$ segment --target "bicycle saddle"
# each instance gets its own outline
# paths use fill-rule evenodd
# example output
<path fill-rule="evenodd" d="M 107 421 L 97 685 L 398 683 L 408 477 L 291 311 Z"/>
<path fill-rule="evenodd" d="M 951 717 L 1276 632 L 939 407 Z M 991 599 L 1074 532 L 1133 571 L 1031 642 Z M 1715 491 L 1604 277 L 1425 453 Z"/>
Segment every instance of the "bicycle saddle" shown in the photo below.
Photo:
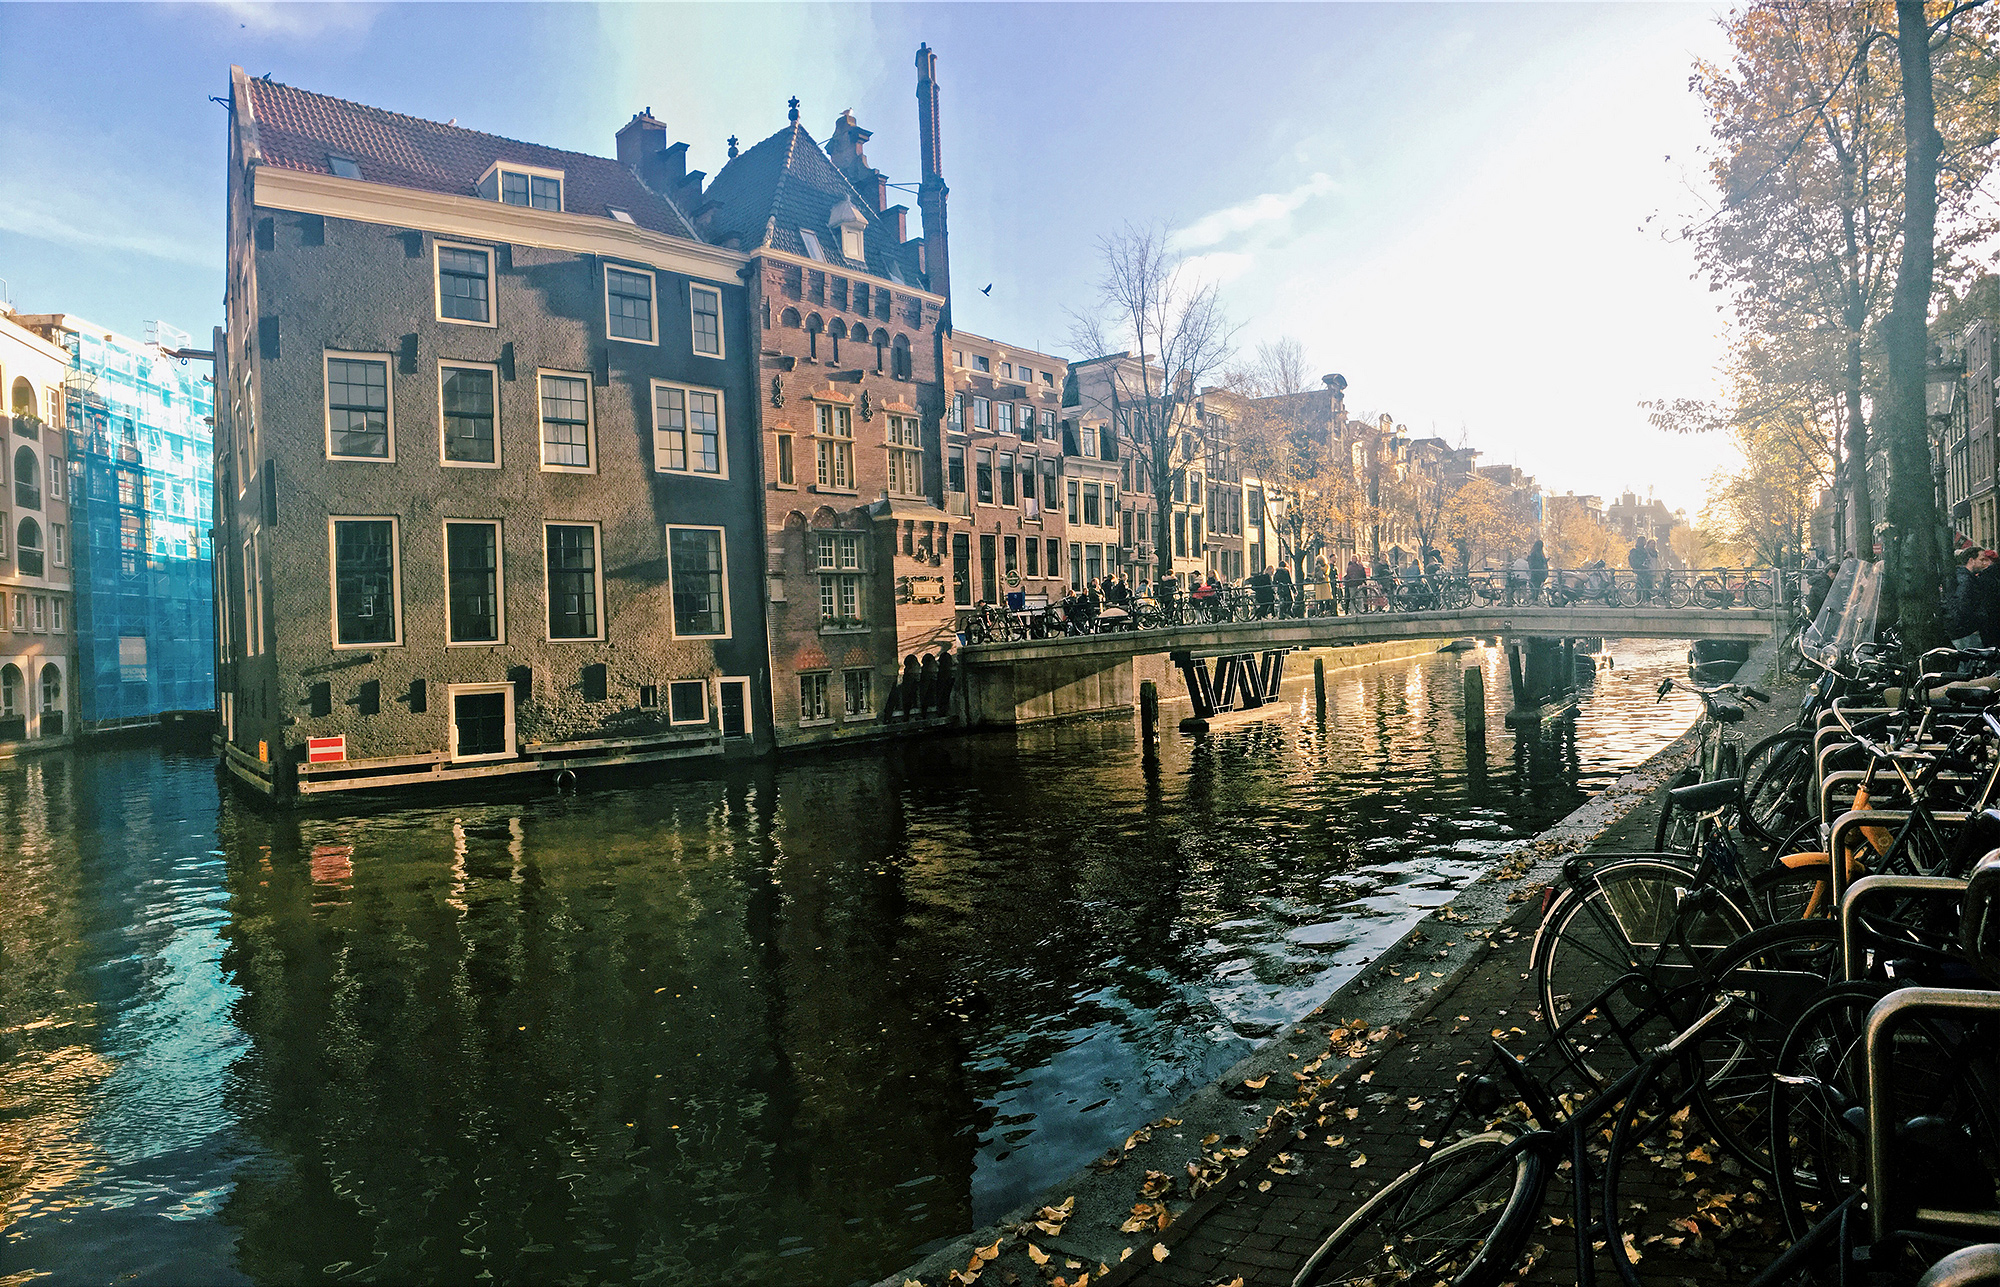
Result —
<path fill-rule="evenodd" d="M 1736 777 L 1709 781 L 1670 790 L 1668 794 L 1673 806 L 1691 812 L 1703 812 L 1737 801 L 1742 781 Z"/>

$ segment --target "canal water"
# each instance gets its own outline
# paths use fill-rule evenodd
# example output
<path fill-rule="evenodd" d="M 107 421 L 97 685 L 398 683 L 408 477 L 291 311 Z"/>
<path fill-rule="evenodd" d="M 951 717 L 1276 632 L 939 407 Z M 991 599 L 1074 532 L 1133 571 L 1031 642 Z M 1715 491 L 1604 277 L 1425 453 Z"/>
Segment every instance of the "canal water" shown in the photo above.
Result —
<path fill-rule="evenodd" d="M 1433 657 L 1330 675 L 1325 724 L 1312 718 L 1310 682 L 1288 687 L 1282 709 L 1195 740 L 1168 733 L 1156 770 L 1144 768 L 1131 722 L 1092 722 L 603 784 L 560 798 L 537 786 L 504 798 L 274 814 L 219 788 L 210 758 L 139 747 L 24 759 L 0 771 L 0 1283 L 412 1282 L 839 1284 L 873 1281 L 1071 1172 L 1306 1012 L 1509 844 L 1546 826 L 1685 729 L 1694 709 L 1681 695 L 1655 706 L 1657 680 L 1685 669 L 1683 644 L 1618 644 L 1575 718 L 1518 738 L 1501 725 L 1506 669 L 1497 651 Z M 1487 753 L 1467 756 L 1458 705 L 1467 662 L 1484 666 L 1492 705 Z"/>

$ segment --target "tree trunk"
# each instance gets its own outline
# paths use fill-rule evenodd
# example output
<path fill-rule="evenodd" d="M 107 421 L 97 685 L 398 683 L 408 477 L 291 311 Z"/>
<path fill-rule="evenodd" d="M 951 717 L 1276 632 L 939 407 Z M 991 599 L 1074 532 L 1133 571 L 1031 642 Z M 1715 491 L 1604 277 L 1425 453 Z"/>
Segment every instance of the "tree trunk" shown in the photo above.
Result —
<path fill-rule="evenodd" d="M 1844 539 L 1851 531 L 1854 544 L 1851 552 L 1864 560 L 1873 559 L 1874 535 L 1872 505 L 1867 476 L 1868 446 L 1868 426 L 1863 407 L 1863 378 L 1860 331 L 1865 319 L 1859 306 L 1857 292 L 1850 316 L 1844 379 L 1847 410 L 1846 451 L 1848 466 L 1848 515 L 1847 532 L 1836 532 L 1836 539 Z"/>
<path fill-rule="evenodd" d="M 1918 652 L 1944 643 L 1940 597 L 1942 580 L 1934 532 L 1937 521 L 1927 418 L 1928 307 L 1933 288 L 1937 164 L 1943 146 L 1935 122 L 1928 24 L 1922 0 L 1897 0 L 1897 37 L 1904 106 L 1905 153 L 1903 237 L 1892 307 L 1883 327 L 1889 367 L 1884 411 L 1890 448 L 1888 576 L 1887 583 L 1907 647 Z"/>

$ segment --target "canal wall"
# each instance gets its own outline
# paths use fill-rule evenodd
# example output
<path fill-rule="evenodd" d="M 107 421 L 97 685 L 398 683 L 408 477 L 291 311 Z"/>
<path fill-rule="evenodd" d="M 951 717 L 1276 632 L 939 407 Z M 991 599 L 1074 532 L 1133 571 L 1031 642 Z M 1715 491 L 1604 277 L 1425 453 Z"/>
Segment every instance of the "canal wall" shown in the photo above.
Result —
<path fill-rule="evenodd" d="M 1134 710 L 1140 681 L 1151 680 L 1159 687 L 1163 702 L 1188 700 L 1178 672 L 1165 652 L 1122 657 L 1059 656 L 987 665 L 968 664 L 963 672 L 967 723 L 976 727 L 1008 727 L 1083 716 L 1109 714 Z M 1313 658 L 1323 659 L 1329 672 L 1434 654 L 1450 642 L 1451 637 L 1393 640 L 1297 651 L 1287 656 L 1287 681 L 1309 675 Z"/>
<path fill-rule="evenodd" d="M 1188 1167 L 1233 1146 L 1257 1155 L 1259 1142 L 1274 1129 L 1293 1129 L 1283 1107 L 1294 1099 L 1303 1074 L 1327 1079 L 1374 1058 L 1377 1048 L 1351 1057 L 1328 1051 L 1328 1026 L 1358 1020 L 1367 1032 L 1399 1029 L 1482 963 L 1500 938 L 1523 932 L 1531 901 L 1559 875 L 1562 863 L 1645 805 L 1693 757 L 1693 728 L 1549 828 L 1513 847 L 1444 906 L 1432 910 L 1309 1014 L 1150 1123 L 1130 1122 L 1125 1147 L 1062 1180 L 992 1223 L 939 1247 L 920 1261 L 882 1280 L 876 1287 L 941 1284 L 987 1249 L 997 1250 L 979 1281 L 1003 1281 L 1011 1269 L 1024 1283 L 1042 1280 L 1015 1233 L 1052 1207 L 1067 1212 L 1052 1235 L 1044 1225 L 1029 1234 L 1040 1250 L 1086 1266 L 1093 1287 L 1118 1287 L 1151 1263 L 1158 1229 L 1124 1230 L 1149 1176 L 1160 1175 L 1184 1193 Z M 1759 643 L 1737 678 L 1771 688 L 1778 696 L 1759 722 L 1781 728 L 1794 711 L 1797 687 L 1775 672 L 1778 640 Z M 1227 1192 L 1218 1187 L 1192 1202 L 1172 1201 L 1175 1219 L 1196 1215 Z M 1529 1029 L 1533 1017 L 1524 1013 L 1503 1019 Z M 1768 729 L 1745 727 L 1742 735 L 1752 743 Z M 1108 1277 L 1095 1272 L 1100 1264 L 1113 1266 Z"/>

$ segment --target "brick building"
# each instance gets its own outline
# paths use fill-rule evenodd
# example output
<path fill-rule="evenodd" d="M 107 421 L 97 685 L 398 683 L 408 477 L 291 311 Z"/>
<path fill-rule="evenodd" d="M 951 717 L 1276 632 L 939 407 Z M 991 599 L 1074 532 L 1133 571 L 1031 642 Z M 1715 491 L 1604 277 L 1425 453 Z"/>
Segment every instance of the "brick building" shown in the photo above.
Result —
<path fill-rule="evenodd" d="M 943 341 L 948 309 L 947 238 L 934 56 L 926 46 L 918 55 L 924 238 L 908 236 L 906 207 L 890 204 L 888 180 L 864 155 L 870 132 L 843 112 L 823 150 L 799 122 L 797 100 L 783 129 L 731 158 L 704 190 L 694 175 L 688 190 L 706 236 L 747 255 L 749 341 L 760 362 L 754 416 L 764 459 L 759 478 L 774 729 L 781 747 L 877 736 L 934 691 L 919 680 L 923 667 L 954 639 L 955 608 L 974 578 L 972 523 L 946 509 L 941 421 L 944 403 Z"/>
<path fill-rule="evenodd" d="M 757 363 L 743 253 L 705 243 L 680 202 L 700 189 L 608 158 L 550 149 L 308 93 L 232 70 L 226 340 L 217 356 L 218 690 L 228 766 L 256 788 L 277 793 L 512 773 L 758 749 L 770 745 L 765 668 Z"/>
<path fill-rule="evenodd" d="M 1060 420 L 1061 396 L 1069 368 L 1065 360 L 956 329 L 950 337 L 950 400 L 945 420 L 946 504 L 951 513 L 969 518 L 973 538 L 971 575 L 954 586 L 954 606 L 1001 602 L 1009 591 L 1060 599 L 1084 570 L 1086 541 L 1103 546 L 1106 527 L 1115 526 L 1115 488 L 1109 510 L 1095 482 L 1085 514 L 1080 470 L 1072 468 L 1075 442 Z"/>
<path fill-rule="evenodd" d="M 8 316 L 0 315 L 0 389 L 5 390 L 6 432 L 0 436 L 0 754 L 65 744 L 74 738 L 74 659 L 73 534 L 69 506 L 71 454 L 63 409 L 63 388 L 69 365 L 68 351 Z"/>

